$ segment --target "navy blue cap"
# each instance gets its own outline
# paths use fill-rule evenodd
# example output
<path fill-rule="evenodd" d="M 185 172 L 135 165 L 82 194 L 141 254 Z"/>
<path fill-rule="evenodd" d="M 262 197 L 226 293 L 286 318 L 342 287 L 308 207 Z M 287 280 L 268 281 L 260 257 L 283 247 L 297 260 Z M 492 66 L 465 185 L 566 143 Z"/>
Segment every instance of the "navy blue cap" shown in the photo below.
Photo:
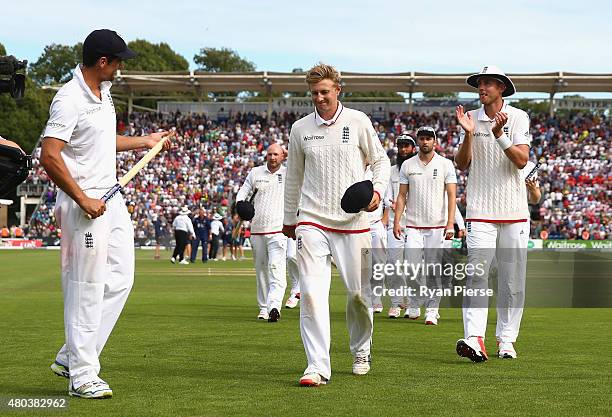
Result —
<path fill-rule="evenodd" d="M 247 201 L 238 201 L 236 204 L 236 211 L 240 218 L 243 220 L 249 221 L 253 219 L 255 212 L 255 210 L 253 204 Z"/>
<path fill-rule="evenodd" d="M 341 200 L 341 208 L 348 213 L 357 213 L 366 208 L 370 203 L 374 194 L 373 183 L 369 179 L 364 181 L 358 182 L 350 186 L 345 192 Z"/>
<path fill-rule="evenodd" d="M 98 29 L 100 30 L 95 30 L 88 35 L 83 44 L 83 56 L 112 56 L 124 59 L 130 59 L 136 57 L 136 53 L 128 48 L 124 40 L 114 31 L 107 29 Z"/>

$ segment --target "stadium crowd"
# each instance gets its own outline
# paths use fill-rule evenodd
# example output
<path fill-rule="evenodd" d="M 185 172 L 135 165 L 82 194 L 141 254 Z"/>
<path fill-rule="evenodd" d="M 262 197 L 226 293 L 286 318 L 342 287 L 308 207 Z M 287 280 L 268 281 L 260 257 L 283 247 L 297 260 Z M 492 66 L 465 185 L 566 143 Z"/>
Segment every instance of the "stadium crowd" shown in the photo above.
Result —
<path fill-rule="evenodd" d="M 154 220 L 160 219 L 161 234 L 170 237 L 172 220 L 183 206 L 206 209 L 209 215 L 219 213 L 227 224 L 230 220 L 230 206 L 249 169 L 264 162 L 264 148 L 275 142 L 287 147 L 292 123 L 303 115 L 294 113 L 272 113 L 269 124 L 264 114 L 223 112 L 225 117 L 177 114 L 139 113 L 123 114 L 118 121 L 118 133 L 125 135 L 144 135 L 159 129 L 175 131 L 177 138 L 171 151 L 158 155 L 124 190 L 124 196 L 134 223 L 136 244 L 152 244 L 155 233 Z M 532 238 L 565 239 L 609 239 L 612 232 L 610 221 L 610 187 L 611 131 L 608 119 L 602 116 L 581 114 L 563 118 L 552 118 L 547 115 L 531 115 L 532 143 L 531 159 L 542 163 L 539 176 L 543 195 L 540 204 L 532 207 Z M 459 145 L 459 130 L 453 112 L 429 114 L 414 112 L 392 115 L 389 119 L 373 122 L 382 143 L 393 159 L 395 137 L 402 132 L 414 133 L 419 126 L 429 125 L 436 129 L 439 141 L 438 152 L 451 159 Z M 27 233 L 28 237 L 54 241 L 60 235 L 53 216 L 55 187 L 51 184 L 32 216 Z M 124 174 L 145 152 L 127 152 L 118 154 L 118 177 Z M 34 151 L 34 169 L 28 181 L 38 183 L 49 183 L 48 177 L 37 161 L 40 149 Z M 458 177 L 458 195 L 462 206 L 467 174 L 463 171 Z"/>

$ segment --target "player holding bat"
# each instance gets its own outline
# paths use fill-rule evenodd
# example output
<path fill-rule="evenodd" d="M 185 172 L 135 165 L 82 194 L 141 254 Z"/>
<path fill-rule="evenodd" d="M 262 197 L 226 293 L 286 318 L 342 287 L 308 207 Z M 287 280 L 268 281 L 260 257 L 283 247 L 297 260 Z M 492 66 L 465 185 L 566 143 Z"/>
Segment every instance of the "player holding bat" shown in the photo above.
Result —
<path fill-rule="evenodd" d="M 105 398 L 113 396 L 109 385 L 98 376 L 100 369 L 99 356 L 122 310 L 131 289 L 134 277 L 134 250 L 133 227 L 123 199 L 120 193 L 105 203 L 101 198 L 117 184 L 116 171 L 116 152 L 155 147 L 168 132 L 160 132 L 142 137 L 125 137 L 116 134 L 116 117 L 110 89 L 115 72 L 122 67 L 122 61 L 136 56 L 116 32 L 104 29 L 92 32 L 85 40 L 83 46 L 83 63 L 75 68 L 74 77 L 59 90 L 53 99 L 42 145 L 41 163 L 50 177 L 59 188 L 55 211 L 57 221 L 62 230 L 61 245 L 61 267 L 64 302 L 65 343 L 60 349 L 51 368 L 58 375 L 69 378 L 69 395 L 87 398 Z M 161 147 L 168 150 L 170 143 L 167 139 Z"/>

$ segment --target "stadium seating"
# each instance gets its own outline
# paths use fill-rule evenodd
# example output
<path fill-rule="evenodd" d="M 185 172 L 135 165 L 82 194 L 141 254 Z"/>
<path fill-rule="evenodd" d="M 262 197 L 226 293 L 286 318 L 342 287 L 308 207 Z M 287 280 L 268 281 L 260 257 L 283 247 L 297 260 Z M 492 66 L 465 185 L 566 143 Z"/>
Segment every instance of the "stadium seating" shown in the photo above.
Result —
<path fill-rule="evenodd" d="M 230 114 L 228 119 L 221 122 L 199 115 L 134 113 L 130 116 L 122 115 L 118 123 L 118 133 L 131 136 L 148 134 L 159 129 L 175 129 L 179 138 L 171 151 L 162 154 L 151 162 L 124 190 L 124 196 L 134 223 L 136 243 L 151 244 L 154 234 L 152 217 L 160 215 L 167 235 L 171 236 L 170 225 L 179 208 L 185 205 L 204 208 L 226 214 L 237 191 L 250 168 L 264 162 L 266 146 L 275 142 L 287 146 L 292 123 L 303 115 L 293 113 L 273 114 L 269 123 L 262 114 Z M 610 187 L 610 128 L 608 120 L 601 116 L 583 115 L 556 119 L 543 115 L 532 115 L 532 161 L 544 159 L 539 175 L 543 196 L 540 204 L 532 209 L 532 238 L 547 234 L 549 239 L 579 239 L 586 230 L 590 239 L 605 239 L 610 237 L 612 230 L 609 219 L 611 194 Z M 451 159 L 458 149 L 458 127 L 453 113 L 415 113 L 398 114 L 374 124 L 382 144 L 393 156 L 394 137 L 403 131 L 414 132 L 419 126 L 430 125 L 437 130 L 439 141 L 438 152 Z M 55 188 L 51 185 L 31 218 L 27 235 L 31 238 L 42 238 L 49 244 L 56 242 L 59 232 L 53 216 Z M 125 173 L 144 152 L 124 152 L 118 155 L 118 177 Z M 37 162 L 40 150 L 34 152 L 34 170 L 29 182 L 48 183 L 49 179 Z M 458 197 L 465 193 L 466 173 L 459 173 Z"/>

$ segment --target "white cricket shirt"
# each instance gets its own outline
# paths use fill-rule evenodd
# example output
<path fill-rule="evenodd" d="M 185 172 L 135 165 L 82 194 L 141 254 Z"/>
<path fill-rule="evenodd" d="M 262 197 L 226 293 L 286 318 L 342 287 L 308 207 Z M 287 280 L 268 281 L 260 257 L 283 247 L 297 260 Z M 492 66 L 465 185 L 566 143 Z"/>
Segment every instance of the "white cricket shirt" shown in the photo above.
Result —
<path fill-rule="evenodd" d="M 255 214 L 251 222 L 251 234 L 269 234 L 282 232 L 284 210 L 284 192 L 286 171 L 286 167 L 282 166 L 273 173 L 269 171 L 267 163 L 251 169 L 237 195 L 236 201 L 248 200 L 254 191 L 257 190 L 253 203 L 255 210 Z"/>
<path fill-rule="evenodd" d="M 179 230 L 187 232 L 191 235 L 195 235 L 192 222 L 188 215 L 177 215 L 173 221 L 172 225 L 175 230 Z"/>
<path fill-rule="evenodd" d="M 61 154 L 70 174 L 82 190 L 111 188 L 117 182 L 116 173 L 116 121 L 115 110 L 110 91 L 112 83 L 107 81 L 101 83 L 101 99 L 98 99 L 84 81 L 80 66 L 75 67 L 73 78 L 57 92 L 50 106 L 50 116 L 42 136 L 56 138 L 66 142 Z"/>
<path fill-rule="evenodd" d="M 468 112 L 476 124 L 472 144 L 472 156 L 466 190 L 467 204 L 466 221 L 498 222 L 517 222 L 524 221 L 529 218 L 526 190 L 524 180 L 520 175 L 521 170 L 512 163 L 498 144 L 492 130 L 493 122 L 486 114 L 483 107 Z M 525 144 L 530 146 L 531 138 L 529 127 L 529 118 L 526 112 L 510 106 L 505 101 L 501 111 L 508 113 L 508 121 L 503 128 L 504 134 L 512 140 L 513 145 Z M 462 130 L 460 137 L 461 144 L 465 134 Z"/>
<path fill-rule="evenodd" d="M 418 155 L 405 161 L 402 165 L 399 175 L 399 184 L 408 184 L 408 191 L 406 205 L 406 226 L 410 228 L 420 228 L 425 229 L 446 227 L 448 217 L 448 200 L 445 188 L 446 184 L 457 183 L 455 168 L 452 162 L 434 152 L 434 156 L 428 164 L 422 162 Z"/>
<path fill-rule="evenodd" d="M 311 225 L 329 231 L 348 233 L 364 233 L 370 230 L 367 214 L 363 211 L 353 214 L 345 213 L 341 207 L 341 199 L 345 191 L 356 182 L 365 180 L 365 166 L 370 164 L 372 168 L 374 189 L 382 199 L 389 178 L 390 162 L 369 119 L 363 112 L 343 107 L 340 103 L 335 117 L 330 121 L 324 121 L 314 112 L 295 122 L 291 128 L 285 192 L 284 225 Z"/>

